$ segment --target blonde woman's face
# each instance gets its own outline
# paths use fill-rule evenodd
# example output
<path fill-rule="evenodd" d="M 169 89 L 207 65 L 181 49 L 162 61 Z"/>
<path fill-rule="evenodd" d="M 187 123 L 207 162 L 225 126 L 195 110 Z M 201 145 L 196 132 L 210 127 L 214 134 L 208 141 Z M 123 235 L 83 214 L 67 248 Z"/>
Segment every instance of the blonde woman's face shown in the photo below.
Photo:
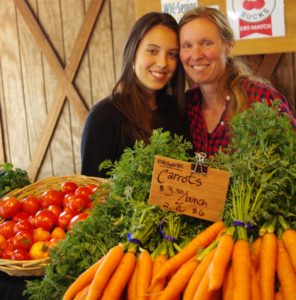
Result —
<path fill-rule="evenodd" d="M 139 80 L 147 89 L 153 93 L 163 88 L 169 81 L 175 73 L 177 66 L 179 46 L 178 45 L 177 35 L 174 31 L 167 27 L 162 25 L 157 25 L 149 30 L 140 43 L 138 47 L 134 63 L 134 70 L 136 75 Z"/>
<path fill-rule="evenodd" d="M 206 19 L 202 18 L 198 18 L 187 23 L 181 28 L 180 35 L 180 57 L 186 73 L 195 84 L 202 85 L 217 82 L 224 72 L 225 71 L 227 58 L 230 52 L 232 47 L 229 43 L 225 43 L 223 39 L 220 37 L 218 29 L 213 23 Z"/>

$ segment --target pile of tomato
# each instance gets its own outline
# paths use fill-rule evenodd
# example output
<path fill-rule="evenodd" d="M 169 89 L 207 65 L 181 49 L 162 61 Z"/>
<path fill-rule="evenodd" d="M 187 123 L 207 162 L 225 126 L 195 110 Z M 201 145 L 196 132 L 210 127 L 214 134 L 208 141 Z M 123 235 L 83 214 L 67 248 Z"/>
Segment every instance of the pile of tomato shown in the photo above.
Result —
<path fill-rule="evenodd" d="M 8 196 L 0 199 L 0 218 L 4 219 L 0 226 L 0 258 L 5 259 L 22 260 L 39 259 L 49 257 L 49 249 L 53 246 L 57 244 L 60 239 L 64 239 L 67 231 L 71 230 L 74 223 L 86 219 L 93 203 L 90 197 L 98 187 L 93 184 L 83 186 L 79 186 L 74 182 L 70 181 L 62 182 L 59 188 L 45 190 L 38 198 L 34 196 L 30 196 L 20 199 Z"/>

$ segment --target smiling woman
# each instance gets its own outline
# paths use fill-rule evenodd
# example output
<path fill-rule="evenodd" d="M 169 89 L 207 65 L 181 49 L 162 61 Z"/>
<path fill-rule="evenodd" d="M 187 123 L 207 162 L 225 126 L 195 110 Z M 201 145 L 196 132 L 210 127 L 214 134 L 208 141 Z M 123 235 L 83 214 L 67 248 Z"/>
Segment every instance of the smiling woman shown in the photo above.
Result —
<path fill-rule="evenodd" d="M 173 134 L 186 135 L 183 94 L 184 88 L 184 77 L 183 70 L 178 57 L 179 45 L 177 36 L 178 24 L 170 14 L 153 12 L 145 15 L 136 21 L 127 40 L 123 55 L 122 73 L 110 96 L 100 101 L 92 108 L 86 121 L 82 137 L 81 151 L 82 161 L 82 175 L 106 177 L 106 171 L 99 171 L 99 164 L 108 158 L 113 162 L 118 160 L 126 147 L 132 147 L 136 140 L 144 140 L 147 144 L 152 133 L 153 129 L 161 128 L 165 131 L 169 131 Z"/>

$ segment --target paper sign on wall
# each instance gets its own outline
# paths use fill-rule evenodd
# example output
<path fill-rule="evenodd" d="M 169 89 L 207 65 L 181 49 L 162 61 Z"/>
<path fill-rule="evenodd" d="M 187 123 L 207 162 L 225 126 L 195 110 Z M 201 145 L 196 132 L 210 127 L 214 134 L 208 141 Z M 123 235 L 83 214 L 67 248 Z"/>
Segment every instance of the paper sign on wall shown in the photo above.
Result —
<path fill-rule="evenodd" d="M 227 0 L 227 10 L 228 18 L 236 39 L 242 39 L 265 38 L 280 36 L 285 36 L 284 1 L 285 0 Z"/>
<path fill-rule="evenodd" d="M 162 208 L 198 218 L 212 221 L 216 221 L 221 219 L 224 208 L 229 181 L 230 176 L 228 172 L 169 158 L 156 155 L 154 164 L 152 181 L 150 193 L 149 203 L 158 205 Z"/>
<path fill-rule="evenodd" d="M 161 6 L 162 12 L 165 12 L 171 14 L 177 21 L 178 22 L 186 11 L 192 9 L 198 5 L 198 1 L 196 0 L 161 0 Z"/>

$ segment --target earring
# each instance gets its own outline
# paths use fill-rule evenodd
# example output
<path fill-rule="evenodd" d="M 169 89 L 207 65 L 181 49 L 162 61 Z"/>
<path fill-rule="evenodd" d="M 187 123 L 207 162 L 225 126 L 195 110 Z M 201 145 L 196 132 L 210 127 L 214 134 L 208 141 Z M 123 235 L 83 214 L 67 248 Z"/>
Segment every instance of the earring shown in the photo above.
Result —
<path fill-rule="evenodd" d="M 135 72 L 135 66 L 134 62 L 132 66 L 133 72 Z"/>

